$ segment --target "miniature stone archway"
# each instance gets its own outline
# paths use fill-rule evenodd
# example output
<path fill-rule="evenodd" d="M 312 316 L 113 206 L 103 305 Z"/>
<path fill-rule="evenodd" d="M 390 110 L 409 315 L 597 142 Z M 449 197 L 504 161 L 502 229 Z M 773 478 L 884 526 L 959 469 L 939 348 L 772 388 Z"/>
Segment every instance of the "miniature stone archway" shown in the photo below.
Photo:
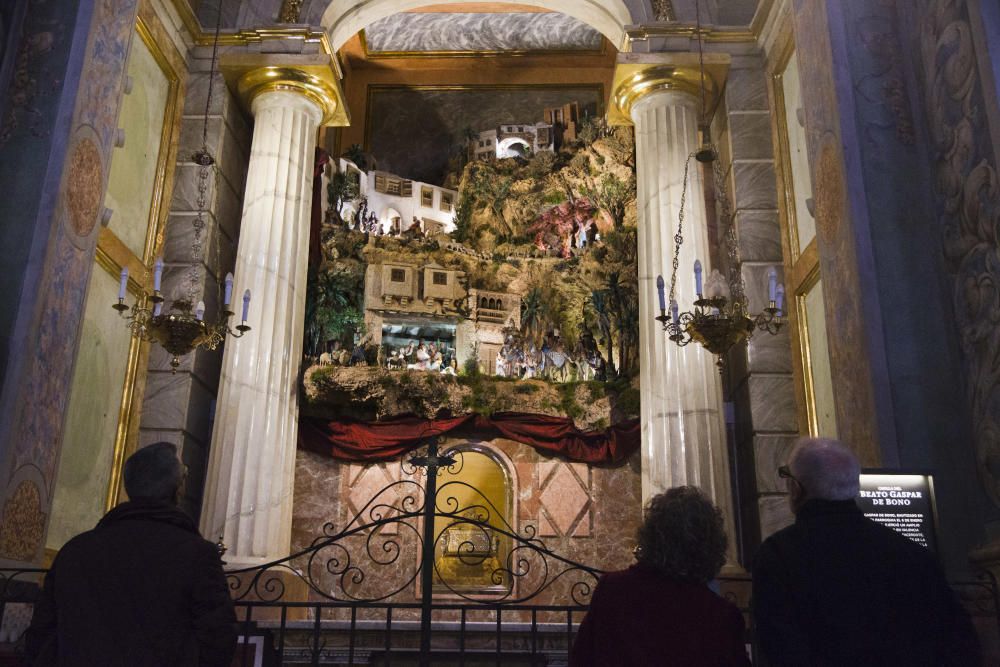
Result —
<path fill-rule="evenodd" d="M 531 152 L 531 146 L 523 139 L 515 137 L 505 139 L 500 142 L 497 147 L 497 158 L 503 158 L 519 156 L 523 157 Z"/>

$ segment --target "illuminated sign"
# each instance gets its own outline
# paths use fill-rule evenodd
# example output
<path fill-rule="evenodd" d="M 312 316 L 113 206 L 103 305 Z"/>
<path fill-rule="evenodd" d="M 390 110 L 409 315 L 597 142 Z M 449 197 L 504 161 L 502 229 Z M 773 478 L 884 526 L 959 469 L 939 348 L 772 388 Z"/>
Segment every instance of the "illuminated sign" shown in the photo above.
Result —
<path fill-rule="evenodd" d="M 923 546 L 936 551 L 936 508 L 934 502 L 932 476 L 924 474 L 903 474 L 891 472 L 867 472 L 860 475 L 860 492 L 857 503 L 867 518 L 892 529 Z"/>

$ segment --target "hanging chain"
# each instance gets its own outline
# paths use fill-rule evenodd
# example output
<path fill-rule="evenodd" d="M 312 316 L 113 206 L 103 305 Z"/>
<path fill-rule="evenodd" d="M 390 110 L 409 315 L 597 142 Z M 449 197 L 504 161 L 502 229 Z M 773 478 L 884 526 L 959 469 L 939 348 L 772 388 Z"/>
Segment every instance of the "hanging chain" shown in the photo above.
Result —
<path fill-rule="evenodd" d="M 700 0 L 695 0 L 696 16 L 696 26 L 699 54 L 700 89 L 701 95 L 701 116 L 700 120 L 702 125 L 707 125 L 707 112 L 706 97 L 705 72 L 703 48 L 702 29 L 700 21 Z"/>
<path fill-rule="evenodd" d="M 210 69 L 208 77 L 208 87 L 203 121 L 201 149 L 192 156 L 192 160 L 199 165 L 197 190 L 198 191 L 196 216 L 192 223 L 194 232 L 191 247 L 191 266 L 189 272 L 189 281 L 188 298 L 193 308 L 198 301 L 199 281 L 201 274 L 202 251 L 203 249 L 202 232 L 206 228 L 205 213 L 207 202 L 208 179 L 215 161 L 207 148 L 208 123 L 213 95 L 220 32 L 221 28 L 222 2 L 220 0 L 217 12 Z M 218 239 L 216 239 L 216 254 L 218 254 Z"/>
<path fill-rule="evenodd" d="M 736 232 L 736 228 L 726 190 L 725 178 L 722 170 L 721 161 L 717 159 L 712 163 L 715 189 L 715 199 L 719 208 L 718 213 L 719 220 L 726 230 L 725 235 L 726 249 L 729 262 L 728 272 L 731 295 L 733 305 L 746 311 L 747 307 L 745 292 L 745 283 L 741 269 L 741 257 Z"/>
<path fill-rule="evenodd" d="M 214 85 L 214 77 L 216 70 L 217 57 L 221 25 L 222 5 L 222 0 L 219 0 L 214 36 L 211 63 L 210 67 L 209 80 L 203 124 L 203 132 L 202 151 L 207 152 L 207 128 L 213 93 Z"/>
<path fill-rule="evenodd" d="M 674 255 L 672 261 L 672 271 L 670 285 L 668 305 L 675 301 L 675 296 L 677 273 L 679 266 L 679 255 L 683 239 L 682 233 L 684 221 L 684 213 L 689 177 L 689 168 L 691 160 L 695 154 L 693 151 L 686 159 L 684 169 L 680 202 L 677 231 L 674 237 Z"/>
<path fill-rule="evenodd" d="M 200 274 L 200 267 L 202 252 L 202 231 L 205 227 L 204 213 L 207 201 L 206 193 L 210 166 L 202 163 L 199 167 L 198 176 L 198 183 L 197 214 L 192 224 L 194 231 L 191 248 L 191 258 L 192 262 L 189 274 L 189 300 L 193 306 L 197 303 L 198 281 Z"/>

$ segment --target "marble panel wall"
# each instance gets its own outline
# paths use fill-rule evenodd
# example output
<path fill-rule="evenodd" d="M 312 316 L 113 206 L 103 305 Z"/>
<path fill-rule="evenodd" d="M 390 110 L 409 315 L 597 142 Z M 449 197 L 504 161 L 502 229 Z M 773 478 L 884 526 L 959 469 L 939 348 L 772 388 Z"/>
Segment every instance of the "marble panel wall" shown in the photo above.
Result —
<path fill-rule="evenodd" d="M 603 570 L 623 569 L 634 561 L 631 553 L 641 516 L 641 491 L 638 454 L 618 467 L 595 467 L 546 456 L 529 447 L 503 438 L 485 442 L 451 438 L 441 443 L 442 449 L 470 444 L 493 451 L 514 483 L 511 525 L 521 535 L 543 539 L 545 546 L 561 556 Z M 338 461 L 300 450 L 297 457 L 292 537 L 292 552 L 305 548 L 318 536 L 335 534 L 392 514 L 392 508 L 416 508 L 423 503 L 412 482 L 424 483 L 424 478 L 398 460 L 368 465 Z M 357 540 L 350 551 L 350 563 L 364 573 L 364 583 L 352 590 L 359 595 L 384 594 L 404 585 L 393 601 L 416 601 L 419 589 L 414 576 L 418 562 L 418 522 L 410 522 L 416 529 L 401 524 L 366 543 Z M 558 586 L 535 600 L 538 604 L 568 602 L 569 589 Z M 530 574 L 517 583 L 522 593 L 539 583 L 541 570 L 536 562 Z M 330 556 L 338 556 L 343 564 L 347 553 L 332 547 L 321 552 L 320 565 Z M 441 483 L 457 479 L 446 473 L 441 476 Z M 375 502 L 369 503 L 382 489 L 389 488 Z M 339 578 L 323 575 L 330 586 Z"/>
<path fill-rule="evenodd" d="M 747 566 L 757 543 L 792 520 L 784 495 L 784 484 L 778 484 L 776 468 L 786 462 L 787 451 L 797 435 L 797 424 L 790 342 L 787 329 L 773 335 L 757 331 L 746 345 L 734 348 L 727 357 L 725 379 L 726 400 L 733 404 L 734 425 L 733 478 L 740 516 L 741 562 Z M 727 191 L 731 201 L 746 294 L 752 314 L 767 306 L 767 272 L 773 267 L 782 271 L 782 252 L 777 197 L 777 186 L 764 63 L 758 57 L 735 57 L 727 79 L 723 102 L 713 122 L 713 135 L 718 138 Z M 721 265 L 728 265 L 725 250 L 725 229 L 718 229 Z"/>
<path fill-rule="evenodd" d="M 175 171 L 175 182 L 163 247 L 164 271 L 163 290 L 168 299 L 194 292 L 196 300 L 205 300 L 208 316 L 214 318 L 220 304 L 219 285 L 234 264 L 251 136 L 249 122 L 219 73 L 209 80 L 210 49 L 197 47 L 191 51 L 190 69 Z M 199 350 L 182 358 L 180 367 L 173 373 L 167 352 L 155 345 L 151 350 L 140 430 L 140 447 L 162 440 L 177 444 L 189 473 L 182 505 L 195 520 L 199 518 L 223 351 Z M 207 112 L 206 148 L 217 159 L 207 181 L 202 250 L 197 260 L 193 258 L 192 245 L 198 203 L 199 166 L 192 161 L 192 154 L 201 148 L 210 83 L 211 99 Z M 229 340 L 224 344 L 240 344 Z"/>

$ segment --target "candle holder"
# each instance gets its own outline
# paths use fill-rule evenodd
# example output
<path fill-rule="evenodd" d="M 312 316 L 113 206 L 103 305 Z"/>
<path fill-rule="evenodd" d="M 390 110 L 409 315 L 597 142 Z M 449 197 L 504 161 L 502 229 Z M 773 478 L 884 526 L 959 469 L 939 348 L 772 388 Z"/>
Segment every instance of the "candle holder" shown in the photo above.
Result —
<path fill-rule="evenodd" d="M 220 321 L 213 323 L 205 322 L 203 317 L 199 318 L 189 299 L 178 299 L 172 302 L 170 311 L 165 314 L 157 312 L 164 299 L 157 290 L 152 295 L 145 295 L 130 308 L 121 297 L 112 307 L 123 317 L 128 320 L 128 326 L 134 336 L 142 340 L 156 342 L 172 355 L 170 363 L 173 374 L 179 366 L 181 357 L 200 347 L 214 351 L 227 335 L 239 339 L 250 329 L 245 319 L 233 330 L 228 323 L 235 313 L 227 309 L 222 310 Z M 147 302 L 155 306 L 151 309 L 147 306 Z M 124 312 L 131 310 L 127 317 Z"/>
<path fill-rule="evenodd" d="M 768 273 L 768 306 L 755 316 L 750 315 L 743 280 L 740 254 L 727 193 L 727 186 L 719 161 L 719 152 L 711 140 L 710 124 L 706 115 L 705 74 L 699 13 L 697 19 L 701 93 L 701 145 L 687 157 L 684 169 L 669 291 L 669 316 L 663 276 L 656 278 L 660 315 L 655 317 L 670 340 L 681 348 L 695 341 L 717 357 L 716 363 L 721 372 L 724 367 L 724 356 L 734 345 L 749 340 L 756 329 L 776 336 L 785 322 L 782 312 L 785 288 L 777 283 L 777 272 L 773 267 Z M 722 228 L 726 229 L 725 241 L 728 257 L 728 280 L 715 270 L 703 284 L 703 267 L 699 260 L 694 261 L 695 294 L 692 310 L 681 312 L 675 298 L 680 250 L 683 243 L 684 210 L 689 182 L 689 170 L 692 158 L 712 169 L 717 214 Z"/>
<path fill-rule="evenodd" d="M 784 286 L 777 284 L 777 271 L 772 268 L 768 274 L 769 305 L 755 316 L 750 315 L 742 276 L 740 255 L 727 197 L 721 168 L 717 161 L 718 152 L 711 149 L 717 208 L 721 222 L 727 225 L 726 242 L 729 265 L 728 280 L 715 270 L 705 283 L 710 295 L 703 295 L 702 266 L 700 261 L 695 260 L 694 269 L 696 298 L 692 310 L 681 312 L 675 299 L 679 254 L 683 241 L 684 205 L 688 183 L 688 167 L 692 158 L 702 161 L 707 150 L 704 146 L 688 157 L 685 167 L 677 232 L 674 237 L 675 244 L 669 293 L 670 314 L 667 313 L 667 301 L 663 276 L 658 276 L 656 281 L 659 303 L 660 315 L 655 317 L 670 340 L 681 347 L 696 341 L 715 356 L 721 373 L 724 365 L 723 356 L 736 344 L 749 340 L 756 329 L 775 336 L 787 320 L 783 316 Z"/>
<path fill-rule="evenodd" d="M 127 321 L 127 325 L 134 337 L 160 344 L 172 357 L 170 363 L 173 374 L 178 369 L 181 357 L 198 348 L 214 350 L 228 337 L 240 338 L 252 328 L 246 324 L 251 294 L 249 289 L 244 292 L 241 324 L 232 329 L 228 323 L 235 313 L 229 309 L 232 297 L 234 278 L 229 272 L 219 290 L 223 305 L 218 322 L 205 322 L 205 305 L 203 301 L 194 302 L 201 283 L 202 245 L 201 233 L 205 226 L 208 180 L 216 161 L 207 148 L 207 136 L 219 42 L 220 24 L 217 20 L 215 31 L 202 131 L 202 147 L 190 156 L 190 160 L 198 166 L 198 182 L 197 213 L 192 222 L 191 260 L 187 298 L 174 299 L 168 313 L 163 313 L 164 298 L 160 290 L 164 266 L 162 256 L 155 260 L 153 270 L 153 290 L 150 295 L 144 291 L 131 307 L 125 304 L 128 282 L 128 268 L 121 270 L 118 300 L 112 307 Z M 215 267 L 219 266 L 219 243 L 215 242 Z"/>

